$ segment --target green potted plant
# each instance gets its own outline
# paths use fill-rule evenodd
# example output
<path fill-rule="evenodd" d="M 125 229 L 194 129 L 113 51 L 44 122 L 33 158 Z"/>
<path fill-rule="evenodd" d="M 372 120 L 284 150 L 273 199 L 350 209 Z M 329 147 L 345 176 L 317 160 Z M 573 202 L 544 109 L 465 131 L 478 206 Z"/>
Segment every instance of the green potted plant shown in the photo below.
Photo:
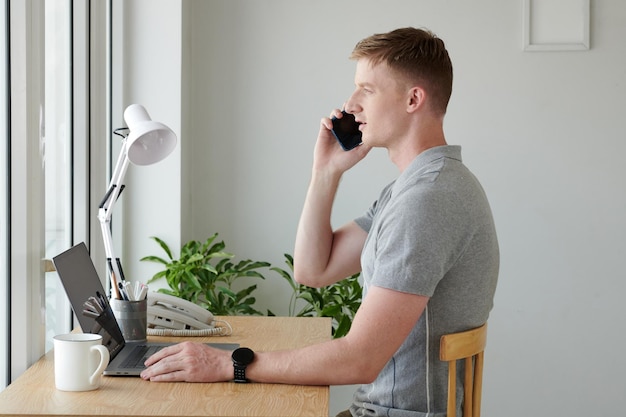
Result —
<path fill-rule="evenodd" d="M 203 242 L 192 240 L 184 244 L 181 248 L 179 259 L 175 259 L 170 248 L 163 240 L 156 237 L 152 237 L 160 246 L 168 257 L 150 256 L 143 257 L 141 261 L 155 262 L 163 265 L 165 269 L 155 274 L 148 282 L 149 283 L 165 278 L 170 289 L 163 288 L 158 291 L 168 294 L 193 302 L 205 308 L 215 315 L 260 315 L 264 314 L 252 307 L 256 301 L 252 294 L 257 289 L 257 285 L 250 285 L 238 291 L 233 288 L 235 281 L 240 282 L 240 278 L 257 278 L 266 279 L 258 270 L 271 266 L 268 262 L 245 260 L 235 263 L 231 261 L 234 255 L 225 251 L 225 243 L 221 241 L 216 243 L 217 233 Z"/>
<path fill-rule="evenodd" d="M 335 339 L 346 335 L 350 329 L 354 316 L 362 301 L 362 287 L 358 279 L 360 274 L 355 274 L 327 287 L 313 288 L 298 283 L 292 278 L 293 268 L 293 256 L 284 253 L 286 263 L 291 272 L 273 266 L 271 270 L 276 272 L 288 282 L 293 291 L 289 306 L 289 316 L 308 317 L 314 316 L 323 317 L 331 317 L 333 320 L 332 333 Z M 269 309 L 267 315 L 274 315 Z M 296 313 L 298 305 L 302 306 Z"/>

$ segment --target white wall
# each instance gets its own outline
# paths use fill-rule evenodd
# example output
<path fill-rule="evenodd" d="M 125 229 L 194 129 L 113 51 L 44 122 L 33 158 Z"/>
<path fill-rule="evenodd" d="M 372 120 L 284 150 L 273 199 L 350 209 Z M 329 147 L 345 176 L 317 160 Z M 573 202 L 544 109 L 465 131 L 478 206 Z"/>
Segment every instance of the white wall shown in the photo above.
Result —
<path fill-rule="evenodd" d="M 182 40 L 184 32 L 182 28 L 182 7 L 180 1 L 166 0 L 138 0 L 126 1 L 118 0 L 114 7 L 123 7 L 122 19 L 113 21 L 117 37 L 121 31 L 121 45 L 117 44 L 113 46 L 114 65 L 123 65 L 124 69 L 118 85 L 114 85 L 114 94 L 121 93 L 121 103 L 114 102 L 114 122 L 116 127 L 126 126 L 121 117 L 125 107 L 133 103 L 143 104 L 152 119 L 168 125 L 178 135 L 178 145 L 170 156 L 157 164 L 148 166 L 135 166 L 130 163 L 125 179 L 126 188 L 112 217 L 115 248 L 122 260 L 127 279 L 146 281 L 159 269 L 156 264 L 138 261 L 146 255 L 166 256 L 149 237 L 157 236 L 165 240 L 174 248 L 180 247 L 182 215 L 182 159 L 183 139 L 181 135 L 183 119 L 182 96 Z"/>
<path fill-rule="evenodd" d="M 342 104 L 352 90 L 354 63 L 346 59 L 355 43 L 365 36 L 403 26 L 427 26 L 445 40 L 455 65 L 454 94 L 446 121 L 448 143 L 463 145 L 465 163 L 480 177 L 494 209 L 501 246 L 502 263 L 495 307 L 491 315 L 483 401 L 483 415 L 601 415 L 620 412 L 626 362 L 620 358 L 626 339 L 623 332 L 625 276 L 621 261 L 626 248 L 623 239 L 626 230 L 625 155 L 626 65 L 626 5 L 620 0 L 592 1 L 591 50 L 582 52 L 522 52 L 522 1 L 474 1 L 316 1 L 183 1 L 190 33 L 189 57 L 171 56 L 171 62 L 189 62 L 183 82 L 190 91 L 182 100 L 183 109 L 189 104 L 187 133 L 181 140 L 183 164 L 190 172 L 190 195 L 182 198 L 184 240 L 204 239 L 216 231 L 238 257 L 268 260 L 282 267 L 282 253 L 292 252 L 295 230 L 310 173 L 311 156 L 320 118 Z M 343 179 L 333 221 L 338 225 L 360 214 L 375 198 L 380 188 L 397 174 L 395 168 L 381 151 L 375 152 Z M 268 275 L 258 294 L 259 307 L 285 313 L 288 293 L 280 278 Z M 136 258 L 157 252 L 147 237 L 160 232 L 169 217 L 160 217 L 124 245 L 136 247 Z M 175 94 L 155 102 L 164 107 L 159 117 L 170 117 L 181 104 Z M 332 413 L 349 403 L 349 390 L 333 390 Z M 134 34 L 142 39 L 159 35 L 162 25 L 145 25 Z M 157 87 L 159 80 L 141 84 L 147 90 Z M 178 19 L 165 15 L 162 22 Z M 162 187 L 161 198 L 170 191 Z"/>

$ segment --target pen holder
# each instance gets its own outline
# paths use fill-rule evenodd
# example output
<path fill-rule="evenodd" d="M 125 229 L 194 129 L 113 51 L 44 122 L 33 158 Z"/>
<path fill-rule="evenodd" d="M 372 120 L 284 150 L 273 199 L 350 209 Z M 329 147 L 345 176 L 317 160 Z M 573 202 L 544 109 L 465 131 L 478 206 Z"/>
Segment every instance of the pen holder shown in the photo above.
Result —
<path fill-rule="evenodd" d="M 140 301 L 131 301 L 116 299 L 110 299 L 111 308 L 121 330 L 125 341 L 128 342 L 141 342 L 147 340 L 147 298 Z"/>

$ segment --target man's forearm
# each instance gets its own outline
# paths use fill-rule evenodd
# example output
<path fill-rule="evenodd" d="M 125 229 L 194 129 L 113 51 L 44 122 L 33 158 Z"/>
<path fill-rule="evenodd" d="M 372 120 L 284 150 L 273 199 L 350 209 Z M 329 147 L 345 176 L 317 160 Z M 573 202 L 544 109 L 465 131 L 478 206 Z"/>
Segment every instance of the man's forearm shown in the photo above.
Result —
<path fill-rule="evenodd" d="M 309 187 L 297 231 L 294 254 L 294 276 L 298 281 L 311 286 L 318 286 L 327 285 L 323 282 L 318 282 L 324 274 L 329 261 L 333 243 L 333 232 L 330 219 L 333 203 L 341 176 L 319 172 L 314 172 Z"/>
<path fill-rule="evenodd" d="M 346 340 L 336 339 L 331 341 L 294 350 L 284 351 L 260 352 L 255 360 L 247 369 L 247 375 L 252 382 L 278 383 L 304 385 L 339 385 L 369 383 L 373 379 L 370 375 L 377 375 L 360 368 L 368 362 L 363 360 L 363 356 L 349 353 L 350 347 Z"/>

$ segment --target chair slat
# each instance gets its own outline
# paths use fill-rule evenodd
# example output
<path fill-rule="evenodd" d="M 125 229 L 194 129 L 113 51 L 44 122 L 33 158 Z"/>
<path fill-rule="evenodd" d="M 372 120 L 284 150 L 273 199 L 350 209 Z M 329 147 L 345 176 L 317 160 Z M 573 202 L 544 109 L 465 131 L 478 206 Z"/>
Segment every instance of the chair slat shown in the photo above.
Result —
<path fill-rule="evenodd" d="M 465 364 L 464 377 L 464 394 L 463 415 L 466 416 L 472 415 L 471 414 L 473 398 L 474 389 L 473 391 L 474 381 L 474 373 L 473 356 L 464 359 Z"/>
<path fill-rule="evenodd" d="M 481 409 L 481 396 L 482 392 L 483 372 L 484 356 L 484 352 L 480 352 L 475 356 L 474 367 L 474 385 L 473 408 L 472 417 L 480 417 Z"/>
<path fill-rule="evenodd" d="M 448 387 L 448 393 L 456 393 L 456 361 L 449 362 Z M 448 395 L 447 410 L 448 408 L 448 417 L 456 417 L 456 394 L 452 395 Z"/>

